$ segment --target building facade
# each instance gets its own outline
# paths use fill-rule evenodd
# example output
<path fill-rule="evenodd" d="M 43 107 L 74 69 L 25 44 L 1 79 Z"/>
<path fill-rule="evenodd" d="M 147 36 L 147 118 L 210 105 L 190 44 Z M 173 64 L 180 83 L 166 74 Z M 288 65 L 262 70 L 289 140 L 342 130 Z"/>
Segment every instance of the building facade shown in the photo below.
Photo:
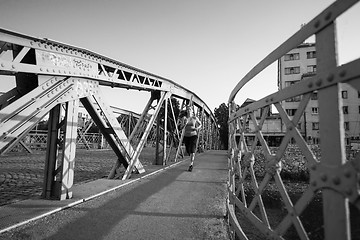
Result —
<path fill-rule="evenodd" d="M 278 60 L 278 89 L 280 90 L 292 85 L 304 79 L 314 76 L 316 73 L 316 48 L 314 43 L 304 43 L 292 50 Z M 341 84 L 342 89 L 339 94 L 342 104 L 342 108 L 341 110 L 343 114 L 346 145 L 355 144 L 360 141 L 359 135 L 360 131 L 359 121 L 360 119 L 360 96 L 359 92 L 347 84 Z M 320 139 L 319 132 L 319 110 L 317 98 L 317 92 L 314 92 L 298 125 L 298 129 L 309 144 L 318 144 Z M 301 101 L 301 96 L 297 96 L 281 102 L 283 107 L 290 118 L 294 115 Z"/>

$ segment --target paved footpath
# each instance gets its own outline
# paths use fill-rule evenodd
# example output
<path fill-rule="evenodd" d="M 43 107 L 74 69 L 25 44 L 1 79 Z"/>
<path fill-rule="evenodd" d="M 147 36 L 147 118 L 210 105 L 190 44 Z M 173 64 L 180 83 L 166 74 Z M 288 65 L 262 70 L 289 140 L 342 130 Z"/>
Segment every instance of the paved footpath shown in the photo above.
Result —
<path fill-rule="evenodd" d="M 74 187 L 74 195 L 73 199 L 62 201 L 54 201 L 37 199 L 27 200 L 0 207 L 0 239 L 140 239 L 229 239 L 225 216 L 227 168 L 227 156 L 226 151 L 210 151 L 197 155 L 193 171 L 187 172 L 189 160 L 185 160 L 166 167 L 154 166 L 143 175 L 134 175 L 131 179 L 126 181 L 101 179 L 83 184 Z"/>

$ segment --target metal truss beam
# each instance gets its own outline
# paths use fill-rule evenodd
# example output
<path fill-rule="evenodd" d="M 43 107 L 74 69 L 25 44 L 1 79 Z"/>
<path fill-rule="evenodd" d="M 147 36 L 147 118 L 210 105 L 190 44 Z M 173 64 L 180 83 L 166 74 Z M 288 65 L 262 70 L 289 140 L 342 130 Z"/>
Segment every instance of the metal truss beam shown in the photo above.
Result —
<path fill-rule="evenodd" d="M 148 104 L 149 108 L 153 108 L 154 112 L 151 117 L 139 142 L 134 153 L 131 158 L 131 162 L 127 168 L 125 173 L 123 177 L 123 180 L 129 178 L 136 162 L 136 160 L 139 156 L 142 149 L 143 148 L 147 138 L 154 123 L 158 115 L 162 105 L 165 100 L 166 99 L 170 97 L 170 93 L 168 92 L 160 92 L 156 94 L 152 94 L 151 98 L 149 102 L 153 102 L 152 103 L 156 100 L 156 106 L 152 106 Z"/>
<path fill-rule="evenodd" d="M 99 92 L 91 97 L 82 98 L 81 101 L 84 106 L 94 121 L 101 131 L 103 135 L 118 157 L 118 162 L 114 166 L 108 177 L 110 179 L 115 177 L 116 171 L 122 163 L 126 169 L 131 160 L 131 158 L 134 154 L 134 150 L 119 123 L 116 119 L 109 106 L 103 101 L 101 96 Z M 142 173 L 145 171 L 143 167 L 136 157 L 135 164 L 134 162 L 137 172 Z"/>
<path fill-rule="evenodd" d="M 5 74 L 12 75 L 16 73 L 28 73 L 38 75 L 42 75 L 78 77 L 96 80 L 102 85 L 121 88 L 134 89 L 152 91 L 152 90 L 171 92 L 173 95 L 183 99 L 191 99 L 197 107 L 204 104 L 205 112 L 215 121 L 213 113 L 203 101 L 193 92 L 170 80 L 128 65 L 84 49 L 47 39 L 41 39 L 3 29 L 0 29 L 0 42 L 13 47 L 4 48 L 4 51 L 9 51 L 16 48 L 16 56 L 11 60 L 4 58 L 0 58 L 0 73 Z M 37 59 L 31 59 L 31 61 L 24 61 L 30 56 Z"/>
<path fill-rule="evenodd" d="M 180 133 L 170 135 L 167 130 L 167 121 L 163 121 L 166 125 L 154 124 L 163 103 L 165 107 L 165 116 L 168 116 L 167 102 L 170 97 L 175 97 L 202 109 L 204 115 L 211 123 L 215 123 L 215 118 L 212 112 L 202 100 L 193 92 L 170 80 L 100 55 L 88 50 L 46 39 L 40 39 L 0 28 L 0 76 L 13 76 L 16 82 L 16 88 L 0 96 L 0 153 L 3 154 L 19 143 L 29 150 L 21 141 L 37 123 L 49 113 L 49 125 L 43 193 L 44 198 L 57 198 L 62 199 L 71 198 L 74 170 L 76 136 L 88 146 L 83 134 L 87 132 L 89 125 L 80 131 L 77 127 L 77 107 L 80 100 L 118 157 L 108 177 L 113 179 L 119 172 L 119 168 L 122 164 L 126 169 L 122 179 L 129 178 L 133 170 L 142 173 L 144 169 L 139 160 L 140 153 L 144 146 L 154 126 L 163 131 L 158 141 L 163 141 L 162 160 L 165 164 L 169 155 L 166 151 L 167 141 L 172 141 L 170 145 L 177 141 Z M 126 134 L 112 112 L 121 110 L 112 108 L 104 101 L 100 91 L 100 85 L 119 88 L 142 90 L 151 92 L 152 96 L 149 102 L 141 116 L 128 115 L 127 130 Z M 61 126 L 65 126 L 64 141 L 60 142 Z M 133 117 L 138 119 L 137 123 L 133 122 Z M 172 108 L 172 114 L 175 119 L 174 113 Z M 59 154 L 60 149 L 64 150 Z"/>

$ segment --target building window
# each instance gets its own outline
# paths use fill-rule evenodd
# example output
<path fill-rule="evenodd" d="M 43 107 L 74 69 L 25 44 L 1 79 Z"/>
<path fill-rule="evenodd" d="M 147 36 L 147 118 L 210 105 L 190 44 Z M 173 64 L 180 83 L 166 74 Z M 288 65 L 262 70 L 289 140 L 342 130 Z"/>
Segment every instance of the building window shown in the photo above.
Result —
<path fill-rule="evenodd" d="M 295 74 L 299 74 L 300 72 L 300 67 L 287 67 L 289 68 L 285 68 L 285 75 Z"/>
<path fill-rule="evenodd" d="M 285 102 L 300 102 L 301 100 L 301 96 L 295 96 L 297 97 L 292 97 L 285 100 Z"/>
<path fill-rule="evenodd" d="M 299 80 L 294 80 L 296 81 L 285 81 L 285 87 L 288 87 L 295 84 L 299 82 Z"/>
<path fill-rule="evenodd" d="M 319 122 L 313 122 L 312 125 L 312 130 L 319 130 Z"/>
<path fill-rule="evenodd" d="M 318 93 L 317 92 L 313 92 L 311 96 L 311 100 L 317 100 L 318 98 Z"/>
<path fill-rule="evenodd" d="M 359 107 L 359 114 L 360 112 L 360 105 Z"/>
<path fill-rule="evenodd" d="M 343 114 L 348 114 L 348 106 L 343 106 Z"/>
<path fill-rule="evenodd" d="M 312 114 L 318 114 L 318 109 L 320 108 L 316 107 L 312 107 Z"/>
<path fill-rule="evenodd" d="M 342 97 L 343 99 L 347 99 L 348 97 L 348 92 L 346 91 L 342 91 Z"/>
<path fill-rule="evenodd" d="M 311 52 L 307 52 L 307 59 L 316 58 L 316 51 L 309 51 Z"/>
<path fill-rule="evenodd" d="M 349 122 L 344 122 L 344 128 L 347 132 L 350 128 L 349 125 Z"/>
<path fill-rule="evenodd" d="M 307 68 L 307 72 L 310 73 L 315 73 L 316 71 L 316 65 L 308 65 Z"/>
<path fill-rule="evenodd" d="M 286 109 L 286 112 L 288 116 L 294 116 L 297 109 Z"/>
<path fill-rule="evenodd" d="M 300 58 L 299 53 L 293 53 L 291 54 L 286 54 L 284 58 L 285 61 L 299 60 Z"/>

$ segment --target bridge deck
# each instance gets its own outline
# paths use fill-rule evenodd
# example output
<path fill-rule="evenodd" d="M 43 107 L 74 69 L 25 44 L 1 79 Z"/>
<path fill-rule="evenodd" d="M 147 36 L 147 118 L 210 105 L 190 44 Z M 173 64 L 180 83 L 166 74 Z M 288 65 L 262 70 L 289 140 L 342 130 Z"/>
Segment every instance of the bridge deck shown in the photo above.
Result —
<path fill-rule="evenodd" d="M 212 239 L 228 239 L 227 228 L 225 222 L 226 181 L 227 175 L 227 156 L 225 151 L 208 151 L 197 156 L 193 172 L 187 171 L 189 161 L 187 160 L 165 167 L 154 166 L 144 174 L 140 176 L 134 175 L 128 180 L 108 180 L 102 179 L 76 186 L 73 199 L 61 201 L 53 201 L 37 199 L 24 201 L 0 207 L 0 239 L 6 239 L 10 237 L 65 239 L 71 239 L 74 235 L 78 239 Z M 17 223 L 18 227 L 12 228 Z"/>

